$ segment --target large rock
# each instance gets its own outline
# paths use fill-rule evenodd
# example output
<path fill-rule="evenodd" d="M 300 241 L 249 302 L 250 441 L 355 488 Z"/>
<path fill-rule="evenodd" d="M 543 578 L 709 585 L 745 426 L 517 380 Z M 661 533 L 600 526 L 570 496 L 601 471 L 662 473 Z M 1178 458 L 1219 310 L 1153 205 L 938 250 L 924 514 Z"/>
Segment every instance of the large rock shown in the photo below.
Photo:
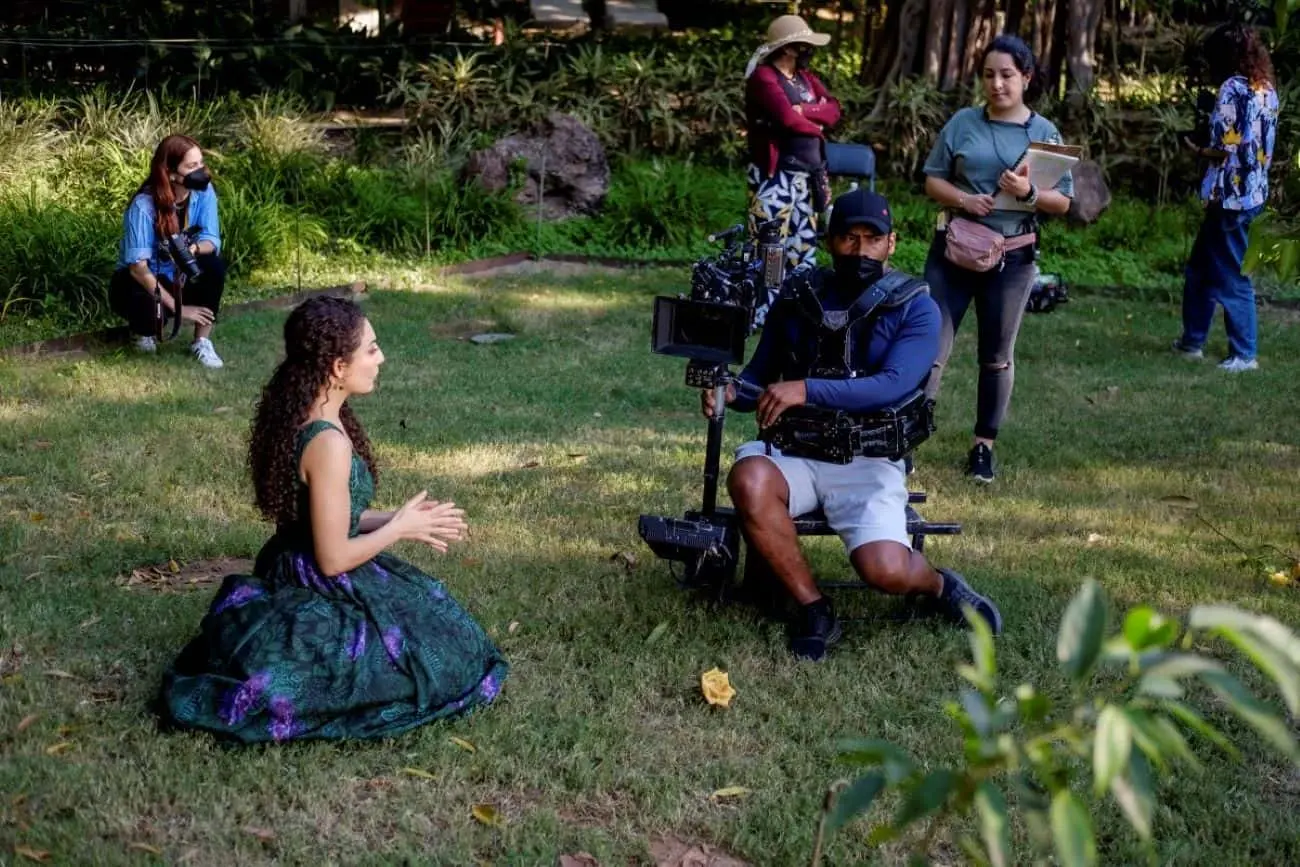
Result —
<path fill-rule="evenodd" d="M 512 165 L 522 160 L 526 167 L 524 185 L 515 198 L 522 205 L 536 207 L 541 188 L 543 218 L 550 220 L 598 213 L 609 190 L 610 170 L 604 149 L 595 133 L 573 117 L 557 113 L 551 115 L 531 132 L 511 135 L 472 155 L 465 169 L 465 178 L 473 178 L 490 190 L 504 190 L 509 184 Z"/>
<path fill-rule="evenodd" d="M 1101 168 L 1095 161 L 1083 160 L 1074 166 L 1072 172 L 1074 187 L 1074 197 L 1067 215 L 1070 221 L 1083 225 L 1094 223 L 1109 206 L 1111 202 L 1111 195 Z"/>

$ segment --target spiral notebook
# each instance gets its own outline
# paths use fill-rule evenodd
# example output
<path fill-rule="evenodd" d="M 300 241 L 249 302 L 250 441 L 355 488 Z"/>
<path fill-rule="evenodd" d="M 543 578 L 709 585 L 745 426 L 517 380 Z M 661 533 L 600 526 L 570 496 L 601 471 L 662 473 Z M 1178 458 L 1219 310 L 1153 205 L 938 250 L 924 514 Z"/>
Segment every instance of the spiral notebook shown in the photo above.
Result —
<path fill-rule="evenodd" d="M 1011 170 L 1015 171 L 1027 162 L 1030 168 L 1029 175 L 1031 181 L 1039 191 L 1052 189 L 1061 179 L 1082 157 L 1082 146 L 1032 141 Z M 1018 211 L 1032 211 L 1035 207 L 1018 201 L 1008 193 L 1000 191 L 995 195 L 994 207 L 1001 210 Z"/>

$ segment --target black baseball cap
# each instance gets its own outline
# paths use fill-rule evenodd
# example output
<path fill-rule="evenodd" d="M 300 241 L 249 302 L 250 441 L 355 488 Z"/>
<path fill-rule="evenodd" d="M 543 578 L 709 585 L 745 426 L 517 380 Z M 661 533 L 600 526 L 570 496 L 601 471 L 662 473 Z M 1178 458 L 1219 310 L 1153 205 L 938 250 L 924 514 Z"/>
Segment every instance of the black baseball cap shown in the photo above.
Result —
<path fill-rule="evenodd" d="M 889 235 L 892 231 L 892 219 L 888 201 L 878 193 L 861 187 L 842 194 L 834 200 L 827 234 L 831 237 L 843 234 L 852 226 L 861 225 L 869 227 L 879 235 Z"/>

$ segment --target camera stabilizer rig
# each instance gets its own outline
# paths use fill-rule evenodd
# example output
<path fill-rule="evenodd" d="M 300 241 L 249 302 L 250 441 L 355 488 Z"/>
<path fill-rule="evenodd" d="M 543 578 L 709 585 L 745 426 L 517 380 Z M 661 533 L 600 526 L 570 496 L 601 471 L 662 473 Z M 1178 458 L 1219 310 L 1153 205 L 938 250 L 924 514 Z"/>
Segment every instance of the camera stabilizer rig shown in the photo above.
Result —
<path fill-rule="evenodd" d="M 686 358 L 685 386 L 714 392 L 714 411 L 708 422 L 704 468 L 703 502 L 700 509 L 687 511 L 682 518 L 653 515 L 639 516 L 638 532 L 657 557 L 684 564 L 684 573 L 679 580 L 683 587 L 708 588 L 720 593 L 733 581 L 740 553 L 740 531 L 733 510 L 716 506 L 728 386 L 744 387 L 730 371 L 730 366 L 743 364 L 746 338 L 756 329 L 758 313 L 766 308 L 769 296 L 781 287 L 784 277 L 784 249 L 779 235 L 780 223 L 774 220 L 757 226 L 757 238 L 742 237 L 743 224 L 710 236 L 709 241 L 733 240 L 719 255 L 698 260 L 692 268 L 691 297 L 660 296 L 655 299 L 652 333 L 653 353 Z"/>

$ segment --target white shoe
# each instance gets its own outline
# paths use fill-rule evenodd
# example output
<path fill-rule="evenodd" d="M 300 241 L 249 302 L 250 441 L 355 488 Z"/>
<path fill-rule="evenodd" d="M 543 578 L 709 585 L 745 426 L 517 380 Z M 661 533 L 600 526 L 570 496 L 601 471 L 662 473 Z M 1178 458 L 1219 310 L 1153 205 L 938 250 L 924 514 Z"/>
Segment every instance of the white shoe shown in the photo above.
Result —
<path fill-rule="evenodd" d="M 155 337 L 149 336 L 139 336 L 135 342 L 135 346 L 138 351 L 148 353 L 155 353 L 157 350 L 157 343 Z"/>
<path fill-rule="evenodd" d="M 1226 359 L 1217 366 L 1224 371 L 1235 373 L 1258 369 L 1259 365 L 1256 359 L 1244 359 L 1235 355 Z"/>
<path fill-rule="evenodd" d="M 191 346 L 192 353 L 203 366 L 212 369 L 223 368 L 223 362 L 216 352 L 211 340 L 207 338 L 198 338 Z"/>

